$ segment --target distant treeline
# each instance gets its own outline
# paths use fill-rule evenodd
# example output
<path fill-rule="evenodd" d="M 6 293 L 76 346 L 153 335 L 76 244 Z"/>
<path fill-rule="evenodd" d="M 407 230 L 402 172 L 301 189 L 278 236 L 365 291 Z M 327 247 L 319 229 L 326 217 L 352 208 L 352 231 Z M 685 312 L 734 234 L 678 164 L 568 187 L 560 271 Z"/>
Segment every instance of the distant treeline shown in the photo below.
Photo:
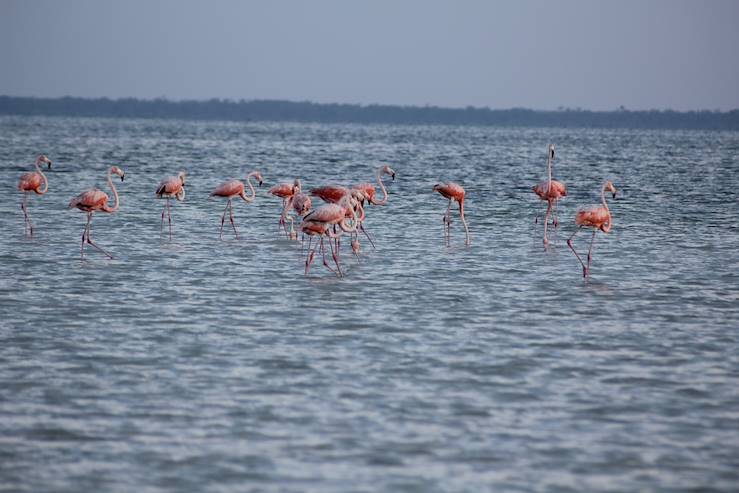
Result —
<path fill-rule="evenodd" d="M 683 112 L 670 110 L 631 111 L 623 108 L 613 111 L 593 111 L 563 108 L 556 111 L 544 111 L 521 108 L 495 109 L 470 107 L 459 109 L 424 106 L 359 105 L 355 104 L 324 104 L 275 100 L 236 101 L 219 99 L 200 101 L 171 101 L 166 99 L 142 100 L 133 98 L 113 99 L 104 98 L 94 99 L 68 97 L 56 98 L 41 98 L 0 96 L 0 115 L 30 115 L 183 119 L 249 121 L 277 121 L 347 123 L 433 124 L 466 125 L 608 128 L 711 129 L 718 130 L 739 130 L 739 109 L 725 112 L 704 110 Z"/>

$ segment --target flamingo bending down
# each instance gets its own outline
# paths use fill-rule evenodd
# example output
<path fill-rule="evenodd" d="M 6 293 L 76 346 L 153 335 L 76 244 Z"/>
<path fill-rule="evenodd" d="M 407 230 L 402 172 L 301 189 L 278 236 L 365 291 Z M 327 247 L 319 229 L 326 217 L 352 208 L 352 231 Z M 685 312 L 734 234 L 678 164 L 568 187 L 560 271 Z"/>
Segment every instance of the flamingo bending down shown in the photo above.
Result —
<path fill-rule="evenodd" d="M 33 226 L 27 211 L 27 201 L 29 193 L 33 192 L 38 195 L 44 195 L 48 190 L 48 181 L 46 177 L 42 172 L 40 167 L 40 163 L 46 163 L 49 169 L 51 169 L 52 163 L 46 155 L 39 155 L 35 162 L 36 172 L 26 172 L 20 176 L 17 187 L 19 191 L 23 192 L 23 198 L 21 204 L 21 208 L 24 214 L 24 234 L 27 227 L 31 237 L 33 234 Z"/>
<path fill-rule="evenodd" d="M 331 240 L 337 239 L 344 232 L 351 233 L 356 231 L 356 216 L 354 212 L 354 200 L 347 196 L 337 204 L 325 204 L 313 210 L 304 216 L 301 226 L 301 231 L 311 237 L 310 241 L 312 242 L 312 236 L 318 236 L 320 251 L 322 253 L 324 265 L 339 276 L 343 276 L 339 263 L 338 252 L 334 250 L 333 244 L 329 240 L 329 245 L 336 268 L 336 272 L 329 266 L 325 256 L 324 235 Z M 308 252 L 305 264 L 305 274 L 307 275 L 315 254 L 315 247 L 311 250 L 309 241 Z M 332 226 L 339 226 L 340 232 L 332 231 Z M 351 214 L 352 225 L 348 223 L 347 213 Z"/>
<path fill-rule="evenodd" d="M 169 226 L 169 238 L 171 241 L 172 235 L 172 225 L 170 209 L 170 198 L 175 197 L 179 202 L 185 199 L 185 190 L 184 188 L 186 176 L 186 172 L 182 171 L 176 176 L 170 176 L 163 179 L 160 183 L 156 191 L 156 196 L 159 198 L 166 197 L 166 203 L 161 214 L 160 235 L 162 234 L 163 230 L 164 216 L 166 210 Z"/>
<path fill-rule="evenodd" d="M 312 202 L 310 196 L 302 192 L 296 192 L 292 198 L 292 206 L 294 210 L 298 217 L 303 217 L 310 212 L 312 206 Z M 291 216 L 291 239 L 297 239 L 297 234 L 295 234 L 295 237 L 292 237 L 292 233 L 294 233 L 292 224 L 293 220 Z"/>
<path fill-rule="evenodd" d="M 469 246 L 471 242 L 468 226 L 464 214 L 464 209 L 465 191 L 463 187 L 456 183 L 452 182 L 435 184 L 432 191 L 438 191 L 441 195 L 449 200 L 447 211 L 443 219 L 445 226 L 445 234 L 448 245 L 450 238 L 450 228 L 451 222 L 450 211 L 453 199 L 459 203 L 459 210 L 462 223 L 463 223 L 466 235 L 466 245 Z"/>
<path fill-rule="evenodd" d="M 595 235 L 598 230 L 608 233 L 612 227 L 612 217 L 605 199 L 605 194 L 606 190 L 610 191 L 614 199 L 616 198 L 616 189 L 611 181 L 606 181 L 601 190 L 601 200 L 602 206 L 593 206 L 587 209 L 579 210 L 576 215 L 575 220 L 578 227 L 566 242 L 582 265 L 583 269 L 583 277 L 588 279 L 592 257 L 592 251 Z M 575 250 L 571 242 L 575 236 L 583 227 L 594 228 L 587 259 L 587 267 L 583 262 L 581 258 Z"/>
<path fill-rule="evenodd" d="M 117 211 L 119 207 L 119 196 L 110 176 L 114 173 L 119 176 L 123 182 L 124 178 L 124 172 L 116 166 L 112 166 L 108 171 L 107 176 L 107 181 L 114 195 L 114 204 L 111 208 L 108 204 L 109 196 L 99 189 L 90 189 L 78 195 L 69 202 L 68 209 L 75 208 L 87 213 L 87 222 L 82 236 L 81 249 L 81 257 L 84 257 L 84 244 L 87 243 L 94 247 L 112 259 L 112 255 L 100 247 L 91 240 L 91 224 L 92 214 L 97 211 L 109 213 L 113 213 Z"/>
<path fill-rule="evenodd" d="M 548 219 L 554 204 L 555 210 L 553 224 L 556 228 L 558 224 L 556 213 L 556 206 L 560 198 L 567 196 L 566 186 L 561 182 L 552 179 L 552 164 L 554 157 L 555 144 L 549 144 L 548 149 L 547 167 L 548 173 L 548 180 L 540 183 L 531 188 L 541 200 L 546 200 L 548 204 L 544 220 L 544 233 L 543 242 L 545 246 L 548 244 L 547 231 Z M 536 222 L 539 221 L 537 216 Z"/>
<path fill-rule="evenodd" d="M 246 180 L 251 192 L 250 196 L 246 195 L 243 182 L 234 179 L 223 183 L 216 188 L 209 196 L 227 197 L 227 203 L 222 216 L 220 232 L 220 238 L 223 239 L 223 230 L 226 212 L 230 212 L 229 218 L 235 233 L 236 239 L 238 239 L 238 234 L 234 223 L 234 219 L 232 203 L 232 199 L 236 197 L 242 198 L 245 202 L 249 203 L 254 201 L 256 194 L 255 190 L 251 182 L 251 177 L 254 176 L 257 180 L 260 187 L 263 182 L 262 174 L 257 170 L 251 172 L 247 175 Z"/>
<path fill-rule="evenodd" d="M 300 179 L 295 179 L 292 185 L 288 183 L 284 183 L 273 186 L 269 189 L 269 193 L 282 199 L 282 209 L 279 221 L 278 230 L 281 225 L 285 231 L 286 235 L 292 238 L 294 231 L 291 219 L 291 230 L 289 235 L 286 226 L 286 220 L 289 216 L 289 210 L 292 204 L 292 199 L 294 195 L 302 190 Z"/>

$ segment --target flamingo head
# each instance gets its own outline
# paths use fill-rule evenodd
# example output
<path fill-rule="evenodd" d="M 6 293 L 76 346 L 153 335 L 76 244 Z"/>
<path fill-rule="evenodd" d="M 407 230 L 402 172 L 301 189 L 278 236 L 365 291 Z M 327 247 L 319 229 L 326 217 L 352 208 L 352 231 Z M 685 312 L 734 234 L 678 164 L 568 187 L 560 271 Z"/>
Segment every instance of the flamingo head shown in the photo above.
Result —
<path fill-rule="evenodd" d="M 438 183 L 434 185 L 432 191 L 437 192 L 441 192 L 443 185 L 444 184 Z"/>
<path fill-rule="evenodd" d="M 257 179 L 258 183 L 259 186 L 261 187 L 263 183 L 263 178 L 260 172 L 259 171 L 255 171 L 251 174 Z"/>
<path fill-rule="evenodd" d="M 39 155 L 37 159 L 37 163 L 39 164 L 43 164 L 43 163 L 47 164 L 49 170 L 52 166 L 52 161 L 45 155 Z"/>
<path fill-rule="evenodd" d="M 606 182 L 604 186 L 604 190 L 610 191 L 612 194 L 612 196 L 615 200 L 616 196 L 617 190 L 611 181 L 610 180 Z"/>
<path fill-rule="evenodd" d="M 553 144 L 549 144 L 548 149 L 548 155 L 549 159 L 553 160 L 555 156 L 555 145 Z"/>
<path fill-rule="evenodd" d="M 123 170 L 116 166 L 112 166 L 114 167 L 111 167 L 110 172 L 117 175 L 121 178 L 121 181 L 124 181 L 124 177 L 125 175 L 123 171 Z"/>
<path fill-rule="evenodd" d="M 293 194 L 299 193 L 302 191 L 302 187 L 301 182 L 299 178 L 297 178 L 294 180 L 293 189 Z"/>
<path fill-rule="evenodd" d="M 392 180 L 396 179 L 395 178 L 395 171 L 387 165 L 383 165 L 385 166 L 381 169 L 381 173 L 387 174 L 391 176 Z"/>
<path fill-rule="evenodd" d="M 183 185 L 185 185 L 186 181 L 186 172 L 184 171 L 180 171 L 178 175 L 178 177 Z"/>

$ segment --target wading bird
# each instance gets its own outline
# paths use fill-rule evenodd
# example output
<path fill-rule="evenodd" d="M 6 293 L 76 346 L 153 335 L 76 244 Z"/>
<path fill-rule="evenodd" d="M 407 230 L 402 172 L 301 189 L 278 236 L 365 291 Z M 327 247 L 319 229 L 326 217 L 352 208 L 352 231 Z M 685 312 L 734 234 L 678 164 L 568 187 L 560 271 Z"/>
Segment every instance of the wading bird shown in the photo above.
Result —
<path fill-rule="evenodd" d="M 112 255 L 100 247 L 91 240 L 91 222 L 93 213 L 97 211 L 109 213 L 113 213 L 117 211 L 119 207 L 119 197 L 116 189 L 112 181 L 111 175 L 116 174 L 124 181 L 124 172 L 116 166 L 112 166 L 107 173 L 107 182 L 113 193 L 114 197 L 114 204 L 111 208 L 108 204 L 109 196 L 99 189 L 90 189 L 80 194 L 71 200 L 68 206 L 69 209 L 76 208 L 87 213 L 87 222 L 82 236 L 81 249 L 81 257 L 84 257 L 84 245 L 86 242 L 112 259 Z"/>
<path fill-rule="evenodd" d="M 246 180 L 251 192 L 250 196 L 246 195 L 243 182 L 234 179 L 223 183 L 216 188 L 209 196 L 214 196 L 227 198 L 227 203 L 222 216 L 220 232 L 220 238 L 223 239 L 223 230 L 226 212 L 230 212 L 229 218 L 235 233 L 236 239 L 238 239 L 238 234 L 234 222 L 232 199 L 236 197 L 242 198 L 245 202 L 249 203 L 254 201 L 256 194 L 255 190 L 251 182 L 251 176 L 255 177 L 260 187 L 264 181 L 260 172 L 255 170 L 251 172 L 247 175 Z"/>
<path fill-rule="evenodd" d="M 40 166 L 41 163 L 46 163 L 49 169 L 51 169 L 52 163 L 46 155 L 39 155 L 34 163 L 37 171 L 24 173 L 20 176 L 17 187 L 23 194 L 23 198 L 21 204 L 21 208 L 24 214 L 24 235 L 27 228 L 30 236 L 33 236 L 33 226 L 28 215 L 27 206 L 28 195 L 32 192 L 38 195 L 44 195 L 48 190 L 48 181 L 46 177 L 42 172 Z"/>
<path fill-rule="evenodd" d="M 391 169 L 387 164 L 378 169 L 376 175 L 376 179 L 383 193 L 383 197 L 380 201 L 375 198 L 376 192 L 375 186 L 372 184 L 367 182 L 358 184 L 353 186 L 352 189 L 360 190 L 364 195 L 368 201 L 370 203 L 374 205 L 382 205 L 386 204 L 388 198 L 388 194 L 382 179 L 382 174 L 389 174 L 394 181 L 395 177 L 395 171 Z"/>
<path fill-rule="evenodd" d="M 282 199 L 282 208 L 279 220 L 278 226 L 283 228 L 287 236 L 292 238 L 294 234 L 293 222 L 291 218 L 291 230 L 289 234 L 286 225 L 286 221 L 289 216 L 289 210 L 292 205 L 292 199 L 296 193 L 300 193 L 302 189 L 300 180 L 295 178 L 293 184 L 285 183 L 275 185 L 269 189 L 269 193 Z"/>
<path fill-rule="evenodd" d="M 156 196 L 159 198 L 166 198 L 166 202 L 161 215 L 160 234 L 161 235 L 163 231 L 164 216 L 166 210 L 169 226 L 169 238 L 171 241 L 172 235 L 172 223 L 170 209 L 170 198 L 175 197 L 179 202 L 185 199 L 185 193 L 184 184 L 185 186 L 186 173 L 182 171 L 176 176 L 170 176 L 163 179 L 160 183 L 156 191 Z"/>
<path fill-rule="evenodd" d="M 555 206 L 553 225 L 557 228 L 558 222 L 556 211 L 556 206 L 559 199 L 567 195 L 566 186 L 561 182 L 552 179 L 552 165 L 554 158 L 554 144 L 549 144 L 548 149 L 547 167 L 548 173 L 548 180 L 540 183 L 532 188 L 538 197 L 542 200 L 546 200 L 548 204 L 544 219 L 544 232 L 543 241 L 544 245 L 548 245 L 547 228 L 549 215 L 552 211 L 552 207 Z M 537 216 L 536 222 L 539 221 Z"/>
<path fill-rule="evenodd" d="M 463 187 L 456 183 L 452 182 L 435 184 L 432 190 L 440 193 L 441 195 L 449 200 L 447 211 L 443 218 L 444 226 L 445 224 L 445 235 L 448 245 L 450 240 L 450 230 L 451 220 L 450 211 L 453 199 L 458 202 L 460 215 L 466 234 L 466 245 L 469 246 L 471 242 L 470 235 L 464 213 L 464 209 L 465 191 Z"/>
<path fill-rule="evenodd" d="M 337 204 L 331 203 L 320 206 L 305 215 L 301 224 L 301 231 L 310 236 L 308 251 L 305 264 L 305 274 L 307 275 L 315 254 L 315 247 L 311 249 L 312 236 L 319 236 L 318 242 L 324 265 L 338 276 L 342 276 L 338 254 L 338 244 L 335 251 L 332 240 L 338 239 L 343 232 L 352 233 L 356 231 L 356 216 L 354 210 L 356 200 L 347 195 Z M 325 253 L 324 236 L 329 237 L 329 245 L 336 267 L 336 271 L 330 267 L 326 260 Z M 341 231 L 332 231 L 332 226 L 337 226 Z"/>
<path fill-rule="evenodd" d="M 576 215 L 575 221 L 578 227 L 566 242 L 582 265 L 584 278 L 588 278 L 589 274 L 592 257 L 592 250 L 596 232 L 600 230 L 606 233 L 610 232 L 612 225 L 612 217 L 605 199 L 605 192 L 610 191 L 614 199 L 616 198 L 616 189 L 611 181 L 606 181 L 601 190 L 601 200 L 602 206 L 592 206 L 586 209 L 579 210 Z M 575 236 L 583 227 L 593 228 L 593 232 L 587 257 L 587 265 L 585 265 L 573 246 L 572 241 Z"/>

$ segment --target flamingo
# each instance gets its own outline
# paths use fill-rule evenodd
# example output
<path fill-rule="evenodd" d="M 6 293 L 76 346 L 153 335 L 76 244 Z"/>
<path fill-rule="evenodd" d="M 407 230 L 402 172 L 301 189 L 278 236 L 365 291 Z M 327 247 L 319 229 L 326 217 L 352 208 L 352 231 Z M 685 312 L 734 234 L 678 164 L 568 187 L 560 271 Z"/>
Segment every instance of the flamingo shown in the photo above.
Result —
<path fill-rule="evenodd" d="M 109 213 L 113 213 L 117 211 L 119 207 L 119 197 L 116 189 L 112 181 L 111 175 L 116 174 L 124 181 L 124 172 L 116 166 L 112 166 L 108 171 L 107 176 L 107 182 L 113 193 L 114 197 L 114 204 L 111 208 L 108 204 L 109 196 L 99 189 L 90 189 L 78 195 L 69 202 L 68 209 L 75 208 L 87 213 L 87 223 L 83 232 L 81 246 L 81 257 L 84 258 L 84 244 L 87 243 L 94 247 L 112 259 L 112 255 L 100 247 L 91 240 L 91 226 L 92 214 L 97 211 Z"/>
<path fill-rule="evenodd" d="M 279 226 L 282 226 L 287 236 L 288 233 L 286 227 L 286 218 L 292 203 L 291 200 L 295 194 L 301 192 L 301 183 L 299 179 L 295 179 L 292 185 L 288 183 L 277 184 L 269 189 L 269 193 L 282 199 L 282 210 L 279 221 Z M 291 223 L 291 228 L 290 237 L 295 234 Z"/>
<path fill-rule="evenodd" d="M 544 233 L 543 242 L 545 246 L 548 244 L 547 232 L 548 218 L 551 212 L 553 204 L 556 208 L 559 199 L 567 195 L 566 186 L 562 183 L 552 179 L 552 164 L 554 157 L 555 144 L 549 144 L 548 149 L 547 167 L 548 171 L 548 180 L 540 183 L 532 188 L 539 198 L 548 202 L 548 206 L 545 214 L 544 223 Z M 556 228 L 558 224 L 555 210 L 553 224 Z M 538 216 L 536 221 L 538 222 Z"/>
<path fill-rule="evenodd" d="M 229 217 L 237 240 L 238 234 L 234 222 L 232 199 L 236 197 L 242 198 L 245 202 L 250 203 L 254 201 L 256 194 L 255 190 L 251 182 L 251 177 L 254 176 L 258 182 L 260 187 L 263 182 L 262 174 L 258 171 L 254 170 L 246 176 L 246 180 L 251 192 L 251 196 L 246 196 L 245 189 L 243 182 L 234 179 L 223 183 L 216 188 L 209 196 L 227 197 L 227 203 L 223 213 L 221 221 L 220 238 L 223 239 L 223 230 L 226 212 L 230 211 Z"/>
<path fill-rule="evenodd" d="M 355 201 L 351 196 L 347 195 L 337 204 L 331 203 L 323 205 L 311 211 L 305 215 L 301 224 L 301 231 L 310 236 L 318 236 L 324 265 L 338 276 L 342 276 L 338 254 L 329 240 L 329 246 L 337 268 L 335 272 L 328 264 L 325 256 L 324 235 L 332 239 L 337 239 L 344 232 L 351 233 L 356 231 L 356 216 L 354 211 Z M 305 264 L 305 274 L 307 275 L 315 254 L 315 247 L 311 250 L 309 241 L 308 252 Z M 337 226 L 342 230 L 338 232 L 332 231 L 332 226 Z M 352 225 L 348 224 L 347 214 L 351 214 Z"/>
<path fill-rule="evenodd" d="M 376 175 L 376 179 L 383 193 L 383 200 L 376 200 L 375 197 L 376 190 L 373 184 L 367 182 L 358 184 L 351 188 L 359 190 L 367 197 L 368 202 L 374 205 L 385 205 L 388 198 L 388 194 L 386 189 L 382 180 L 382 174 L 389 174 L 394 181 L 396 172 L 386 164 L 378 169 Z"/>
<path fill-rule="evenodd" d="M 464 214 L 464 209 L 465 191 L 463 187 L 456 183 L 452 182 L 435 184 L 432 191 L 438 191 L 441 195 L 449 200 L 447 211 L 442 221 L 445 223 L 445 231 L 448 245 L 450 237 L 450 228 L 451 222 L 450 211 L 452 203 L 452 200 L 456 200 L 459 205 L 460 216 L 465 229 L 466 237 L 466 245 L 469 246 L 471 242 L 468 226 Z"/>
<path fill-rule="evenodd" d="M 48 181 L 46 177 L 42 172 L 40 166 L 41 163 L 46 163 L 50 170 L 53 162 L 45 155 L 39 155 L 35 162 L 35 167 L 37 171 L 33 172 L 26 172 L 20 176 L 17 187 L 19 191 L 23 192 L 23 199 L 21 204 L 21 208 L 24 214 L 24 233 L 28 227 L 30 237 L 33 235 L 33 226 L 27 211 L 27 201 L 29 193 L 33 192 L 38 195 L 44 195 L 48 190 Z"/>
<path fill-rule="evenodd" d="M 592 258 L 592 250 L 596 232 L 600 230 L 605 233 L 609 233 L 612 227 L 612 217 L 605 199 L 605 193 L 607 190 L 611 192 L 614 199 L 616 198 L 616 189 L 611 181 L 606 181 L 603 186 L 601 192 L 601 200 L 602 206 L 592 206 L 586 209 L 579 210 L 576 214 L 575 221 L 578 227 L 567 241 L 567 244 L 580 262 L 583 268 L 583 277 L 588 279 Z M 573 247 L 572 241 L 575 236 L 583 227 L 593 228 L 593 233 L 587 258 L 587 267 L 583 262 L 581 258 Z"/>
<path fill-rule="evenodd" d="M 292 205 L 293 209 L 299 217 L 303 217 L 310 211 L 312 206 L 312 202 L 310 196 L 306 194 L 301 191 L 294 194 L 292 198 Z M 294 232 L 292 223 L 293 221 L 291 216 L 291 239 L 297 240 L 297 236 Z M 293 237 L 293 233 L 295 236 Z"/>
<path fill-rule="evenodd" d="M 171 241 L 172 235 L 172 225 L 170 209 L 170 198 L 175 197 L 179 202 L 185 199 L 185 190 L 184 188 L 186 176 L 186 172 L 182 171 L 176 176 L 170 176 L 163 179 L 160 183 L 156 191 L 156 196 L 159 198 L 166 197 L 166 202 L 161 215 L 160 236 L 163 231 L 163 226 L 165 210 L 167 214 L 169 226 L 169 238 Z"/>

